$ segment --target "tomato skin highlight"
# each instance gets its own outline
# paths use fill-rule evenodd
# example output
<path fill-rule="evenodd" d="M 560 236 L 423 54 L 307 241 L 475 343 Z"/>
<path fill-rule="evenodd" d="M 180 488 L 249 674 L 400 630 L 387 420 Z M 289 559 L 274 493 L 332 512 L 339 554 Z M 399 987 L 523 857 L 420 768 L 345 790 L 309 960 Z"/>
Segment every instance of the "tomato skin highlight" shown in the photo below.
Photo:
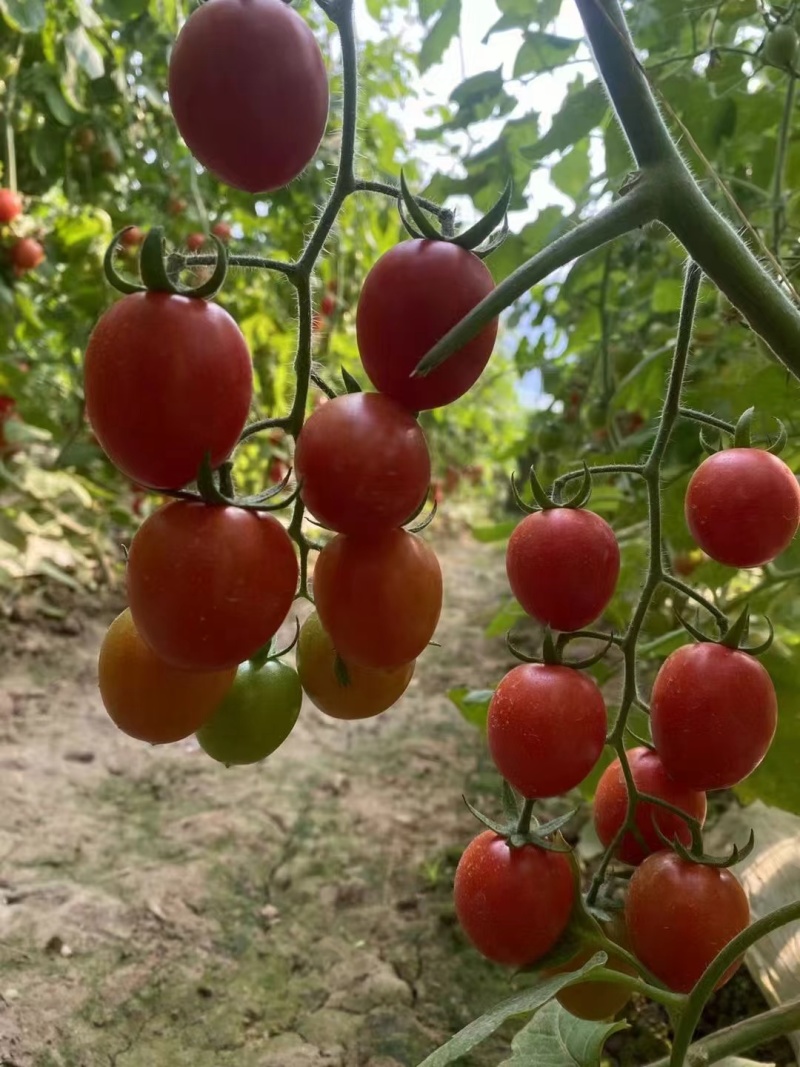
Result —
<path fill-rule="evenodd" d="M 288 737 L 297 722 L 302 702 L 302 692 L 296 671 L 286 664 L 273 659 L 257 669 L 249 661 L 240 665 L 232 685 L 214 711 L 212 715 L 196 733 L 198 744 L 211 758 L 228 766 L 253 764 L 264 759 L 278 749 Z"/>
<path fill-rule="evenodd" d="M 543 850 L 530 844 L 512 850 L 504 839 L 487 829 L 472 840 L 462 855 L 456 870 L 454 888 L 455 909 L 462 929 L 475 948 L 488 959 L 500 964 L 519 967 L 534 963 L 553 948 L 567 927 L 575 897 L 575 883 L 569 860 L 564 853 Z"/>
<path fill-rule="evenodd" d="M 216 670 L 237 665 L 252 656 L 272 638 L 291 609 L 300 571 L 290 538 L 278 521 L 268 514 L 177 500 L 158 508 L 144 522 L 131 542 L 127 571 L 128 596 L 133 619 L 144 640 L 164 661 L 185 670 Z"/>
<path fill-rule="evenodd" d="M 568 667 L 556 665 L 520 664 L 505 675 L 499 684 L 490 703 L 487 721 L 488 744 L 493 760 L 499 771 L 516 790 L 528 799 L 558 796 L 578 786 L 593 769 L 605 745 L 607 713 L 602 694 L 593 679 Z"/>
<path fill-rule="evenodd" d="M 0 224 L 6 224 L 15 220 L 18 216 L 22 214 L 23 207 L 22 200 L 19 194 L 8 188 L 0 188 Z"/>
<path fill-rule="evenodd" d="M 758 660 L 744 652 L 707 642 L 680 647 L 665 660 L 656 677 L 651 696 L 651 724 L 653 739 L 665 770 L 675 781 L 702 791 L 728 788 L 741 782 L 761 763 L 769 748 L 777 727 L 777 697 L 770 676 Z"/>
<path fill-rule="evenodd" d="M 620 570 L 619 547 L 611 527 L 599 516 L 583 509 L 558 508 L 529 514 L 512 532 L 507 546 L 506 567 L 511 590 L 525 611 L 537 620 L 558 630 L 567 632 L 583 628 L 600 616 L 613 596 Z"/>
<path fill-rule="evenodd" d="M 89 340 L 84 361 L 84 383 L 88 418 L 101 445 L 114 464 L 132 480 L 155 489 L 180 488 L 196 478 L 205 453 L 210 451 L 213 468 L 224 461 L 234 448 L 247 419 L 252 397 L 253 381 L 252 364 L 245 339 L 231 316 L 218 305 L 197 299 L 161 293 L 136 293 L 119 300 L 100 318 Z"/>
<path fill-rule="evenodd" d="M 442 600 L 442 578 L 440 566 L 433 550 L 418 537 L 397 528 L 362 539 L 338 535 L 320 553 L 315 565 L 313 585 L 316 608 L 321 622 L 345 662 L 385 670 L 392 670 L 406 665 L 419 656 L 433 636 L 440 615 Z"/>
<path fill-rule="evenodd" d="M 685 499 L 685 517 L 691 535 L 708 556 L 721 563 L 740 568 L 757 567 L 772 561 L 791 544 L 800 523 L 800 487 L 790 468 L 778 457 L 764 450 L 753 448 L 732 448 L 713 454 L 701 463 L 690 480 Z"/>
<path fill-rule="evenodd" d="M 750 925 L 750 911 L 746 893 L 730 869 L 715 868 L 685 861 L 669 850 L 650 855 L 635 871 L 629 883 L 625 907 L 625 917 L 633 951 L 642 964 L 671 989 L 677 992 L 689 992 L 714 958 L 731 940 Z M 720 988 L 733 976 L 742 961 L 737 961 L 725 973 L 715 987 Z"/>
<path fill-rule="evenodd" d="M 337 397 L 315 411 L 306 422 L 297 441 L 294 466 L 304 503 L 319 521 L 338 533 L 363 534 L 402 526 L 426 498 L 430 478 L 431 464 L 424 432 L 411 414 L 390 398 L 377 393 L 356 393 Z"/>
<path fill-rule="evenodd" d="M 707 805 L 705 794 L 675 782 L 665 771 L 659 755 L 644 746 L 627 751 L 627 757 L 635 786 L 639 792 L 658 797 L 682 809 L 702 825 L 705 820 Z M 619 861 L 634 866 L 639 865 L 649 854 L 663 850 L 665 846 L 656 831 L 656 824 L 669 841 L 677 838 L 686 846 L 691 845 L 691 832 L 687 823 L 674 813 L 647 802 L 639 802 L 636 811 L 636 824 L 647 846 L 643 846 L 631 832 L 626 833 L 617 848 L 616 855 Z M 600 779 L 594 796 L 594 824 L 601 843 L 608 846 L 627 817 L 628 792 L 620 761 L 617 757 L 606 769 Z"/>
<path fill-rule="evenodd" d="M 315 612 L 306 620 L 301 628 L 297 648 L 297 668 L 303 690 L 318 709 L 331 717 L 343 720 L 357 720 L 373 717 L 385 711 L 397 702 L 408 687 L 415 670 L 415 661 L 390 671 L 385 671 L 346 663 L 348 685 L 342 685 L 336 674 L 336 651 L 329 636 L 324 630 L 318 616 Z"/>
<path fill-rule="evenodd" d="M 227 184 L 251 193 L 268 192 L 284 186 L 301 173 L 316 153 L 327 125 L 329 98 L 327 75 L 319 45 L 305 20 L 280 0 L 210 0 L 191 15 L 178 35 L 169 63 L 169 101 L 179 132 L 196 159 Z"/>
<path fill-rule="evenodd" d="M 394 246 L 375 263 L 366 277 L 359 298 L 356 320 L 357 342 L 364 369 L 375 388 L 414 412 L 447 405 L 465 394 L 479 378 L 490 358 L 499 325 L 496 319 L 442 365 L 425 377 L 411 379 L 411 374 L 430 348 L 495 288 L 487 266 L 472 253 L 444 241 L 412 239 Z"/>
<path fill-rule="evenodd" d="M 99 689 L 105 708 L 117 727 L 131 737 L 154 744 L 170 743 L 190 736 L 210 717 L 231 686 L 235 677 L 235 667 L 215 672 L 192 672 L 176 669 L 159 658 L 143 640 L 136 629 L 129 609 L 125 609 L 112 623 L 102 642 L 98 664 Z"/>

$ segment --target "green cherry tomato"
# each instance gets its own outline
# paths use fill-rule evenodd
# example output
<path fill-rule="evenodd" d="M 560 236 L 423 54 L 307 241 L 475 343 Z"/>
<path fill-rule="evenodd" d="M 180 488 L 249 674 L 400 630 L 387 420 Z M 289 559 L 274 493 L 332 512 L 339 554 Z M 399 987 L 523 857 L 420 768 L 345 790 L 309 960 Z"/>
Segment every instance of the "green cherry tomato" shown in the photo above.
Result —
<path fill-rule="evenodd" d="M 290 734 L 298 718 L 302 700 L 302 692 L 298 676 L 294 669 L 276 660 L 271 660 L 259 669 L 248 661 L 240 665 L 232 686 L 211 717 L 197 732 L 196 737 L 203 750 L 214 759 L 228 766 L 250 764 L 263 760 L 278 748 Z"/>

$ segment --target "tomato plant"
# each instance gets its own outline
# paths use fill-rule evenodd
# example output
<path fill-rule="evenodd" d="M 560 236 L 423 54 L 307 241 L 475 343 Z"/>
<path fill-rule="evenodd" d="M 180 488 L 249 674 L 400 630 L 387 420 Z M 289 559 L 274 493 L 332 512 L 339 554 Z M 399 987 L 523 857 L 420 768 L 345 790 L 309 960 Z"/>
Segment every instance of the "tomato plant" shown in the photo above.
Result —
<path fill-rule="evenodd" d="M 257 763 L 272 754 L 288 737 L 295 725 L 301 708 L 302 694 L 297 672 L 287 664 L 271 658 L 262 667 L 249 661 L 241 664 L 231 685 L 209 719 L 197 730 L 197 740 L 203 750 L 213 759 L 228 766 Z"/>
<path fill-rule="evenodd" d="M 120 470 L 133 480 L 153 488 L 179 488 L 196 478 L 205 453 L 209 453 L 212 466 L 219 466 L 231 453 L 247 418 L 252 396 L 252 366 L 246 342 L 234 320 L 218 305 L 197 299 L 164 293 L 133 293 L 113 305 L 101 318 L 92 332 L 84 360 L 84 383 L 88 418 L 102 447 Z"/>
<path fill-rule="evenodd" d="M 456 911 L 460 925 L 471 942 L 486 958 L 510 966 L 527 966 L 538 961 L 556 944 L 566 928 L 574 902 L 575 893 L 574 876 L 565 853 L 546 851 L 531 844 L 514 849 L 500 836 L 488 829 L 472 840 L 462 855 L 455 874 L 454 896 Z"/>
<path fill-rule="evenodd" d="M 504 778 L 527 799 L 557 796 L 574 788 L 585 779 L 597 762 L 605 744 L 607 720 L 606 708 L 601 692 L 593 680 L 580 672 L 561 665 L 520 664 L 507 673 L 496 689 L 489 707 L 487 723 L 488 741 L 493 761 Z"/>
<path fill-rule="evenodd" d="M 557 630 L 570 631 L 583 628 L 600 616 L 613 595 L 619 573 L 620 561 L 619 547 L 611 527 L 598 515 L 580 508 L 555 508 L 529 514 L 516 528 L 509 539 L 506 558 L 507 573 L 512 592 L 527 613 Z"/>
<path fill-rule="evenodd" d="M 419 537 L 398 529 L 377 533 L 368 538 L 354 538 L 338 535 L 320 552 L 314 571 L 314 597 L 320 620 L 345 662 L 385 670 L 394 670 L 412 662 L 422 653 L 433 636 L 440 615 L 442 600 L 442 578 L 439 563 L 433 550 Z"/>
<path fill-rule="evenodd" d="M 675 781 L 697 790 L 722 789 L 738 784 L 761 763 L 775 734 L 777 723 L 777 697 L 769 674 L 755 658 L 742 651 L 709 642 L 682 646 L 668 657 L 658 672 L 651 697 L 651 726 L 655 745 L 664 769 Z"/>
<path fill-rule="evenodd" d="M 158 509 L 143 523 L 131 542 L 127 570 L 127 589 L 134 623 L 146 642 L 167 662 L 186 670 L 216 670 L 237 665 L 255 654 L 274 636 L 290 609 L 296 591 L 298 566 L 292 544 L 282 525 L 272 516 L 231 507 L 210 507 L 204 504 L 177 500 Z"/>
<path fill-rule="evenodd" d="M 416 662 L 411 662 L 391 670 L 382 670 L 341 661 L 337 664 L 338 655 L 331 639 L 323 628 L 318 616 L 315 612 L 308 617 L 301 628 L 297 648 L 297 669 L 303 690 L 319 710 L 334 718 L 348 720 L 369 718 L 384 712 L 398 701 L 407 688 L 414 673 Z"/>
<path fill-rule="evenodd" d="M 729 870 L 688 862 L 671 852 L 663 850 L 647 858 L 635 871 L 628 888 L 625 909 L 625 917 L 633 950 L 644 965 L 671 989 L 682 992 L 691 990 L 713 958 L 737 935 L 750 924 L 750 910 L 745 892 L 733 873 Z M 742 961 L 736 961 L 715 984 L 717 989 L 732 977 Z"/>
<path fill-rule="evenodd" d="M 362 534 L 399 527 L 420 507 L 426 496 L 430 479 L 430 459 L 424 433 L 413 417 L 403 408 L 388 397 L 375 393 L 355 393 L 337 397 L 313 413 L 305 424 L 297 440 L 294 464 L 304 503 L 319 521 L 337 532 Z"/>
<path fill-rule="evenodd" d="M 707 804 L 705 794 L 674 781 L 666 772 L 658 754 L 643 746 L 627 751 L 626 756 L 635 788 L 641 793 L 659 798 L 684 811 L 702 825 L 705 819 Z M 624 834 L 616 849 L 616 855 L 621 862 L 637 866 L 652 852 L 661 851 L 665 846 L 656 829 L 668 840 L 678 839 L 685 845 L 691 844 L 691 833 L 688 824 L 675 813 L 640 799 L 636 806 L 635 825 L 641 840 L 630 831 Z M 626 821 L 628 805 L 628 790 L 620 759 L 616 758 L 606 769 L 600 779 L 594 796 L 594 824 L 602 845 L 609 846 Z"/>
<path fill-rule="evenodd" d="M 120 730 L 133 737 L 154 744 L 163 744 L 179 740 L 192 734 L 210 717 L 233 683 L 236 672 L 234 667 L 213 671 L 190 671 L 178 669 L 166 663 L 146 644 L 137 631 L 129 609 L 125 609 L 112 623 L 103 640 L 99 655 L 98 670 L 100 694 L 108 714 Z"/>
<path fill-rule="evenodd" d="M 196 158 L 229 185 L 254 193 L 277 189 L 294 179 L 311 161 L 322 139 L 328 116 L 328 80 L 322 55 L 311 29 L 294 10 L 278 0 L 215 0 L 197 9 L 185 23 L 172 50 L 169 73 L 169 101 L 179 132 Z"/>
<path fill-rule="evenodd" d="M 428 349 L 494 288 L 493 278 L 484 263 L 473 253 L 445 241 L 425 240 L 408 240 L 390 249 L 373 266 L 364 281 L 358 301 L 356 324 L 358 349 L 365 371 L 376 389 L 392 397 L 412 411 L 441 407 L 464 395 L 477 382 L 489 359 L 496 339 L 497 321 L 490 323 L 449 362 L 425 377 L 411 379 L 411 374 Z"/>
<path fill-rule="evenodd" d="M 796 477 L 783 461 L 771 453 L 755 448 L 732 448 L 712 454 L 694 472 L 687 489 L 685 507 L 687 525 L 696 542 L 713 560 L 737 567 L 755 567 L 770 562 L 789 546 L 800 523 L 800 488 Z"/>

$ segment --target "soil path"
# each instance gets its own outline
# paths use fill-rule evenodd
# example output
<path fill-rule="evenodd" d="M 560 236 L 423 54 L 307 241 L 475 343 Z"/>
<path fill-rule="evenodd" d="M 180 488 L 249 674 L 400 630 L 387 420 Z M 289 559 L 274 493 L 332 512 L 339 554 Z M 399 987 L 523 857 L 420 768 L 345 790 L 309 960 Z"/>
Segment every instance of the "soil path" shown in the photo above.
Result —
<path fill-rule="evenodd" d="M 438 635 L 443 647 L 426 652 L 404 701 L 386 715 L 368 723 L 338 724 L 305 705 L 296 731 L 278 753 L 261 766 L 227 771 L 206 758 L 192 741 L 153 750 L 116 731 L 100 705 L 94 674 L 98 643 L 118 604 L 72 616 L 52 628 L 40 622 L 5 627 L 0 671 L 0 1065 L 21 1067 L 411 1067 L 448 1035 L 509 991 L 508 979 L 467 949 L 454 924 L 450 886 L 454 862 L 476 826 L 459 799 L 466 785 L 474 796 L 495 788 L 477 733 L 463 722 L 445 696 L 449 685 L 492 686 L 508 662 L 501 642 L 487 642 L 482 631 L 506 592 L 501 552 L 455 539 L 438 546 L 445 571 L 446 604 Z M 467 1063 L 497 1063 L 497 1048 L 488 1047 Z"/>

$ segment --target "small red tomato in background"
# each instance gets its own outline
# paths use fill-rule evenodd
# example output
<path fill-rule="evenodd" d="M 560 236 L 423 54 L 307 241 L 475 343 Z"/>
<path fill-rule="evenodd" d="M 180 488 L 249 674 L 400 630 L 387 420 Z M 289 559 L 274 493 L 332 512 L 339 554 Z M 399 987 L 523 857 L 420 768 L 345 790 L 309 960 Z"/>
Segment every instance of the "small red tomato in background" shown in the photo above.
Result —
<path fill-rule="evenodd" d="M 672 566 L 675 574 L 681 577 L 689 577 L 696 569 L 701 559 L 695 558 L 694 553 L 685 552 L 674 555 L 672 562 Z"/>
<path fill-rule="evenodd" d="M 283 482 L 288 472 L 288 465 L 281 460 L 273 457 L 269 462 L 268 469 L 268 479 L 274 484 L 279 484 Z"/>
<path fill-rule="evenodd" d="M 16 412 L 16 399 L 9 395 L 0 395 L 0 458 L 9 458 L 20 450 L 16 446 L 8 442 L 5 432 L 5 425 L 11 419 L 18 419 L 19 417 Z"/>
<path fill-rule="evenodd" d="M 336 300 L 334 296 L 327 293 L 322 299 L 320 303 L 320 311 L 323 316 L 330 317 L 333 313 L 336 306 Z"/>
<path fill-rule="evenodd" d="M 444 480 L 444 490 L 446 494 L 451 495 L 459 486 L 461 478 L 461 473 L 455 466 L 448 466 L 445 471 Z"/>
<path fill-rule="evenodd" d="M 601 615 L 614 593 L 620 569 L 619 547 L 610 525 L 595 513 L 577 508 L 555 508 L 529 514 L 515 529 L 509 540 L 506 559 L 507 573 L 512 592 L 527 613 L 541 622 L 561 631 L 577 630 L 591 623 Z"/>
<path fill-rule="evenodd" d="M 729 942 L 750 924 L 750 911 L 746 894 L 734 874 L 728 869 L 715 868 L 685 861 L 670 851 L 662 851 L 648 857 L 634 873 L 629 883 L 625 908 L 625 917 L 634 955 L 658 978 L 673 991 L 688 993 L 715 957 Z M 716 985 L 718 989 L 729 980 L 741 964 L 739 960 L 731 966 Z"/>
<path fill-rule="evenodd" d="M 79 150 L 83 152 L 88 152 L 93 148 L 96 142 L 96 135 L 94 130 L 89 127 L 84 127 L 79 129 L 76 135 L 76 144 Z"/>
<path fill-rule="evenodd" d="M 709 456 L 695 471 L 688 485 L 685 501 L 685 515 L 688 528 L 698 545 L 713 559 L 729 566 L 746 568 L 760 566 L 774 559 L 790 545 L 800 523 L 800 486 L 790 468 L 778 457 L 764 450 L 753 448 L 732 448 Z"/>
<path fill-rule="evenodd" d="M 210 231 L 221 240 L 226 243 L 230 240 L 232 232 L 231 224 L 225 221 L 220 220 L 213 225 Z"/>
<path fill-rule="evenodd" d="M 205 234 L 199 232 L 189 233 L 186 239 L 186 246 L 191 251 L 197 251 L 205 244 L 206 240 Z"/>
<path fill-rule="evenodd" d="M 137 247 L 142 244 L 145 235 L 143 230 L 137 226 L 132 226 L 124 231 L 120 239 L 120 242 L 124 248 L 129 249 Z"/>
<path fill-rule="evenodd" d="M 455 874 L 454 894 L 455 906 L 460 925 L 471 942 L 487 958 L 503 965 L 520 967 L 533 964 L 555 946 L 568 924 L 575 897 L 575 883 L 569 860 L 564 853 L 544 850 L 530 844 L 510 849 L 508 842 L 490 830 L 486 830 L 471 841 L 462 855 Z"/>
<path fill-rule="evenodd" d="M 176 197 L 169 200 L 167 206 L 168 211 L 171 215 L 176 216 L 182 215 L 186 211 L 187 203 L 183 198 Z"/>
<path fill-rule="evenodd" d="M 668 776 L 657 753 L 642 746 L 626 752 L 634 783 L 638 791 L 661 799 L 684 811 L 703 825 L 708 807 L 704 793 L 679 784 Z M 669 841 L 677 838 L 686 846 L 691 845 L 691 832 L 687 823 L 674 813 L 647 802 L 638 802 L 636 810 L 636 825 L 645 843 L 644 847 L 630 831 L 624 835 L 615 853 L 621 862 L 636 866 L 649 854 L 666 848 L 656 831 L 656 826 Z M 617 757 L 606 769 L 600 779 L 594 796 L 594 824 L 602 845 L 609 845 L 627 817 L 628 796 L 626 784 L 620 761 Z"/>
<path fill-rule="evenodd" d="M 11 246 L 11 259 L 16 274 L 20 275 L 28 271 L 36 269 L 46 258 L 44 249 L 38 241 L 32 238 L 21 238 Z"/>
<path fill-rule="evenodd" d="M 651 725 L 654 742 L 666 772 L 676 781 L 697 790 L 711 790 L 732 787 L 748 776 L 763 760 L 775 734 L 777 723 L 777 698 L 770 676 L 761 663 L 749 654 L 709 642 L 682 646 L 667 658 L 657 673 L 651 696 Z"/>
<path fill-rule="evenodd" d="M 22 200 L 18 193 L 8 188 L 0 188 L 0 224 L 6 224 L 13 221 L 22 213 L 23 207 Z"/>

